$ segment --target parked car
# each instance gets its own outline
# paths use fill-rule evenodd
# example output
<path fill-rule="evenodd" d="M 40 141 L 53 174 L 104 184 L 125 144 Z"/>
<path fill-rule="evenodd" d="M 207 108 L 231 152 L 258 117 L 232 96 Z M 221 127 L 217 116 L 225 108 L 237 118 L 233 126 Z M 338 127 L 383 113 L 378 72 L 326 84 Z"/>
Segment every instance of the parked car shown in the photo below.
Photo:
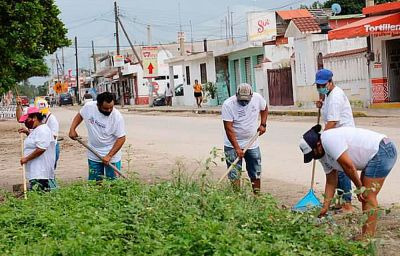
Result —
<path fill-rule="evenodd" d="M 165 106 L 165 95 L 163 94 L 157 97 L 153 100 L 153 106 Z M 183 84 L 180 84 L 175 87 L 175 96 L 182 96 L 184 95 Z"/>
<path fill-rule="evenodd" d="M 19 96 L 19 97 L 21 100 L 22 106 L 29 106 L 29 98 L 26 96 Z"/>
<path fill-rule="evenodd" d="M 60 94 L 59 100 L 58 104 L 59 106 L 66 105 L 70 104 L 73 105 L 73 100 L 71 94 L 67 93 L 62 93 L 64 94 Z"/>

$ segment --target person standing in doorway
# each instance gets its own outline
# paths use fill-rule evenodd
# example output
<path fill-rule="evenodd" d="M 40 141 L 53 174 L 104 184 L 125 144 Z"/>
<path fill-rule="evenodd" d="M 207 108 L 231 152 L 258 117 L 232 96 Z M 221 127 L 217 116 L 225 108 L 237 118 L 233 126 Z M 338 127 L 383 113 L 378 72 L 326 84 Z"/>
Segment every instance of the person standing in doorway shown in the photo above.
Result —
<path fill-rule="evenodd" d="M 78 136 L 76 129 L 84 119 L 88 132 L 88 139 L 89 145 L 98 152 L 102 159 L 98 159 L 92 152 L 88 151 L 89 179 L 98 181 L 104 178 L 115 179 L 116 177 L 114 171 L 108 164 L 113 164 L 117 169 L 121 170 L 121 154 L 120 150 L 125 142 L 126 138 L 124 120 L 121 113 L 116 109 L 114 107 L 115 100 L 113 96 L 110 92 L 103 92 L 97 96 L 97 102 L 94 101 L 86 103 L 75 117 L 72 122 L 69 133 L 69 137 L 75 140 Z"/>
<path fill-rule="evenodd" d="M 195 83 L 193 86 L 194 92 L 194 97 L 195 97 L 198 108 L 201 108 L 202 100 L 203 100 L 202 95 L 202 90 L 203 90 L 202 86 L 198 81 L 196 78 Z"/>
<path fill-rule="evenodd" d="M 315 84 L 320 95 L 320 99 L 316 104 L 318 108 L 321 108 L 322 116 L 325 126 L 324 130 L 342 127 L 355 127 L 354 120 L 350 103 L 347 97 L 342 89 L 334 84 L 332 79 L 334 74 L 328 69 L 320 69 L 316 74 Z M 337 189 L 338 187 L 338 195 L 342 196 L 343 204 L 338 204 L 335 208 L 341 209 L 345 212 L 352 212 L 353 208 L 351 203 L 352 199 L 351 189 L 351 181 L 345 172 L 339 171 L 338 176 Z M 323 167 L 330 166 L 325 156 L 319 160 Z"/>
<path fill-rule="evenodd" d="M 168 82 L 167 85 L 165 89 L 165 105 L 168 106 L 172 106 L 173 89 L 172 88 Z"/>
<path fill-rule="evenodd" d="M 258 131 L 260 136 L 265 133 L 268 113 L 268 108 L 265 100 L 260 94 L 253 92 L 251 85 L 243 83 L 238 86 L 237 94 L 229 98 L 223 103 L 222 110 L 222 117 L 225 131 L 224 142 L 224 149 L 228 169 L 238 156 L 240 159 L 236 167 L 227 175 L 235 189 L 240 187 L 240 173 L 242 166 L 242 159 L 244 158 L 246 162 L 247 173 L 251 181 L 254 194 L 259 193 L 261 186 L 261 154 L 257 139 L 244 154 L 243 150 L 249 143 Z M 260 124 L 258 121 L 259 116 L 261 117 Z"/>

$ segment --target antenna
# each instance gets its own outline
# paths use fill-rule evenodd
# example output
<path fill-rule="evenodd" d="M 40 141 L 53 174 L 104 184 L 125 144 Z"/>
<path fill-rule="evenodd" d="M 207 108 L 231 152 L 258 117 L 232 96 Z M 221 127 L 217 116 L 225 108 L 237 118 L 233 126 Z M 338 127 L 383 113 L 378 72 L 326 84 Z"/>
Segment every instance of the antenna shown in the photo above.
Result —
<path fill-rule="evenodd" d="M 180 2 L 178 2 L 178 12 L 179 20 L 180 32 L 182 32 L 182 28 L 181 17 L 181 9 Z"/>
<path fill-rule="evenodd" d="M 336 15 L 340 13 L 342 9 L 341 10 L 341 6 L 337 3 L 333 3 L 335 4 L 332 4 L 331 8 L 333 15 Z"/>

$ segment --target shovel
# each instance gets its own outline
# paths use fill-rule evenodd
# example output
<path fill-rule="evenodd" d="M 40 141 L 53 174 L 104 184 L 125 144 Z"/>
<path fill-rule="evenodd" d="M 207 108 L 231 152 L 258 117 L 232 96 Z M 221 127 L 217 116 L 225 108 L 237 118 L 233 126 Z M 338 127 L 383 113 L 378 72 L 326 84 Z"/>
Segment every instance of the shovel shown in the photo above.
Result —
<path fill-rule="evenodd" d="M 233 163 L 232 163 L 228 169 L 220 179 L 219 178 L 218 184 L 222 182 L 222 181 L 236 165 L 239 161 L 240 159 L 238 156 Z M 243 150 L 243 153 L 247 153 L 246 152 L 251 145 L 255 142 L 259 135 L 259 132 L 257 132 L 252 138 L 249 142 L 245 147 Z"/>
<path fill-rule="evenodd" d="M 102 158 L 95 150 L 86 143 L 81 140 L 81 138 L 76 138 L 77 141 L 86 148 L 99 158 L 101 160 Z M 113 169 L 115 173 L 124 178 L 126 178 L 126 176 L 125 176 L 111 163 L 107 166 L 109 166 Z"/>
<path fill-rule="evenodd" d="M 292 209 L 294 211 L 303 212 L 315 207 L 322 207 L 321 203 L 315 194 L 313 188 L 314 184 L 316 159 L 313 159 L 312 172 L 312 176 L 310 189 L 307 194 L 294 205 Z M 320 120 L 320 107 L 318 110 L 318 119 L 317 123 L 319 124 Z"/>

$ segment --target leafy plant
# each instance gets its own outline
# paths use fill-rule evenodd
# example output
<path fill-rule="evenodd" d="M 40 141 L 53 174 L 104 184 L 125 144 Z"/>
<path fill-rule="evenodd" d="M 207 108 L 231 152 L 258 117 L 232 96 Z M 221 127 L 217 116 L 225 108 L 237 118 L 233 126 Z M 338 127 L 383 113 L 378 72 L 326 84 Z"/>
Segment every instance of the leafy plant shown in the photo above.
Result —
<path fill-rule="evenodd" d="M 215 99 L 217 94 L 217 88 L 215 84 L 216 83 L 208 82 L 207 82 L 204 87 L 208 97 L 212 98 L 210 99 Z"/>
<path fill-rule="evenodd" d="M 371 252 L 359 242 L 348 241 L 342 230 L 327 224 L 317 224 L 313 214 L 300 214 L 281 209 L 270 195 L 262 195 L 256 198 L 247 192 L 234 193 L 230 187 L 216 187 L 215 184 L 183 178 L 181 169 L 173 180 L 150 185 L 141 183 L 134 179 L 127 180 L 105 181 L 99 185 L 95 183 L 77 183 L 53 192 L 44 194 L 31 192 L 26 201 L 9 198 L 0 207 L 0 255 L 7 255 L 186 255 L 367 255 Z"/>

